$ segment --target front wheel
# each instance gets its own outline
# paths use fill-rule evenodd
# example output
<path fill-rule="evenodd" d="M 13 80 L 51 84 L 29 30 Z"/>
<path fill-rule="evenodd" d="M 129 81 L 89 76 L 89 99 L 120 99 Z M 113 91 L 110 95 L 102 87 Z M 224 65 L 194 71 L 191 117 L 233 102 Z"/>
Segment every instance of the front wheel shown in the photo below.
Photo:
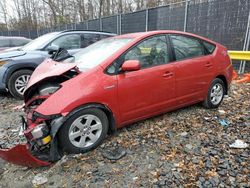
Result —
<path fill-rule="evenodd" d="M 101 144 L 101 143 L 105 138 L 107 134 L 108 130 L 108 119 L 106 115 L 102 110 L 95 108 L 91 108 L 87 109 L 83 109 L 69 117 L 66 121 L 58 133 L 59 144 L 63 151 L 65 151 L 68 153 L 83 153 L 95 148 L 96 147 Z"/>
<path fill-rule="evenodd" d="M 226 92 L 226 87 L 224 83 L 221 79 L 217 78 L 213 80 L 210 86 L 208 91 L 207 96 L 203 103 L 203 106 L 207 108 L 215 108 L 219 107 L 224 97 L 224 95 Z"/>
<path fill-rule="evenodd" d="M 8 82 L 8 87 L 9 91 L 13 97 L 17 98 L 18 99 L 23 99 L 23 95 L 27 86 L 29 80 L 33 71 L 27 69 L 23 69 L 18 71 L 17 71 L 13 73 L 10 77 L 9 81 Z"/>

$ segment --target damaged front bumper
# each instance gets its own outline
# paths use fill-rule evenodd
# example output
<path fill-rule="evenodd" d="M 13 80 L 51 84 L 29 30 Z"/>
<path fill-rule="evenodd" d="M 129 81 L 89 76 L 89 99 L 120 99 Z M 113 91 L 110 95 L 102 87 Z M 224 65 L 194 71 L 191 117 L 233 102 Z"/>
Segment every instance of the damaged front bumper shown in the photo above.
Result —
<path fill-rule="evenodd" d="M 32 167 L 47 166 L 51 164 L 50 162 L 43 161 L 37 158 L 30 153 L 30 148 L 29 144 L 20 144 L 10 149 L 0 149 L 0 158 L 11 163 L 18 165 Z"/>
<path fill-rule="evenodd" d="M 58 148 L 57 139 L 56 135 L 59 129 L 63 123 L 65 118 L 62 116 L 60 117 L 55 119 L 51 121 L 51 125 L 50 136 L 51 139 L 49 143 L 46 147 L 47 148 L 40 149 L 36 147 L 35 146 L 26 136 L 27 142 L 26 144 L 20 144 L 8 149 L 4 149 L 0 147 L 0 158 L 11 163 L 18 165 L 31 167 L 48 166 L 53 162 L 58 160 L 62 157 L 61 153 Z M 21 129 L 24 134 L 27 130 L 27 126 L 24 120 L 24 118 L 22 118 L 23 124 Z"/>

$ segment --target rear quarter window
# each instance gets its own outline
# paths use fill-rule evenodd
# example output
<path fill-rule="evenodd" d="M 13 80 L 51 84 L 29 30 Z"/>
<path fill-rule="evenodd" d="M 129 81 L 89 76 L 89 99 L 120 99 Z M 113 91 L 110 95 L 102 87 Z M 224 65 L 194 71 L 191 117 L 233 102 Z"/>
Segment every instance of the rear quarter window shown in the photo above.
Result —
<path fill-rule="evenodd" d="M 214 51 L 216 47 L 215 45 L 205 41 L 203 41 L 203 44 L 208 54 L 212 54 Z"/>

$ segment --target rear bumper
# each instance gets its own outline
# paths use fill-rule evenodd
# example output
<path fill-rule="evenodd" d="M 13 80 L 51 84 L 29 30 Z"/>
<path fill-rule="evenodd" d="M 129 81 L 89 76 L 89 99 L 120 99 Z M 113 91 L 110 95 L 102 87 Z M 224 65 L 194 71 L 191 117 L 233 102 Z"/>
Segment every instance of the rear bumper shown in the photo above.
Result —
<path fill-rule="evenodd" d="M 43 161 L 37 158 L 31 154 L 29 148 L 30 146 L 27 144 L 20 144 L 10 149 L 0 149 L 0 158 L 1 158 L 11 163 L 18 165 L 32 167 L 46 166 L 50 165 L 50 163 L 45 161 Z"/>

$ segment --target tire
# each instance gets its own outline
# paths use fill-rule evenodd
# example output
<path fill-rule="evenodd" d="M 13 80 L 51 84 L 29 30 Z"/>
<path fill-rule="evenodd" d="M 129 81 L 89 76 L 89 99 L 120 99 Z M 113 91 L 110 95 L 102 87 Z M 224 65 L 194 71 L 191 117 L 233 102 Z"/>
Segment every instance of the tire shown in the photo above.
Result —
<path fill-rule="evenodd" d="M 23 69 L 18 71 L 17 71 L 12 74 L 9 79 L 8 83 L 8 87 L 9 91 L 14 98 L 19 99 L 23 99 L 23 94 L 25 90 L 28 83 L 30 77 L 33 72 L 33 71 L 27 69 Z"/>
<path fill-rule="evenodd" d="M 203 105 L 204 107 L 209 109 L 218 108 L 221 103 L 223 100 L 224 96 L 226 92 L 226 88 L 225 84 L 221 79 L 217 78 L 215 78 L 212 82 L 209 88 L 206 99 L 203 101 Z"/>
<path fill-rule="evenodd" d="M 69 117 L 59 130 L 58 135 L 59 145 L 62 150 L 66 152 L 75 154 L 79 153 L 83 153 L 93 149 L 100 145 L 107 135 L 109 123 L 106 114 L 101 110 L 97 108 L 90 108 L 86 109 L 83 109 Z"/>

